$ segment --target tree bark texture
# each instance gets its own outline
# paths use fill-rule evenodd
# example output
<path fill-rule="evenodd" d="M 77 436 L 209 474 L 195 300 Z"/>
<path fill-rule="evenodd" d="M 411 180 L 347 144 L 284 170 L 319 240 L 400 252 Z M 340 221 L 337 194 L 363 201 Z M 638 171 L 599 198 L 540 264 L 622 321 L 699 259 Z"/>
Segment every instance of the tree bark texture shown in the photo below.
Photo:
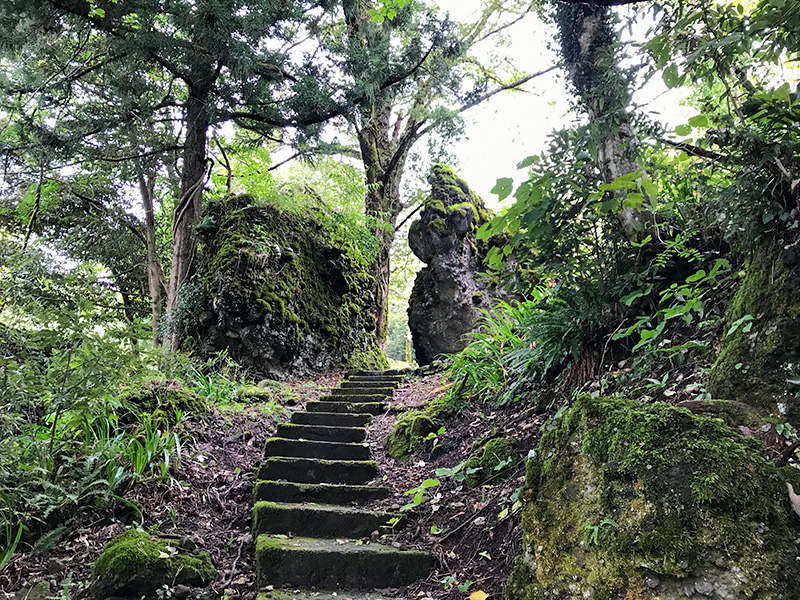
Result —
<path fill-rule="evenodd" d="M 178 305 L 178 294 L 181 287 L 193 274 L 195 267 L 196 241 L 193 228 L 201 213 L 204 182 L 206 167 L 206 149 L 209 118 L 207 107 L 210 86 L 197 87 L 190 85 L 186 108 L 186 135 L 181 178 L 181 195 L 176 207 L 173 224 L 173 249 L 167 306 L 168 313 L 173 313 Z M 166 340 L 171 350 L 176 351 L 182 342 L 183 334 L 174 324 Z"/>
<path fill-rule="evenodd" d="M 146 175 L 140 165 L 138 165 L 138 181 L 143 208 L 145 215 L 145 235 L 147 259 L 148 290 L 151 303 L 152 336 L 154 344 L 158 345 L 161 337 L 159 327 L 163 310 L 163 292 L 166 291 L 167 284 L 157 250 L 154 209 L 154 177 Z"/>
<path fill-rule="evenodd" d="M 615 36 L 611 24 L 611 12 L 607 5 L 596 3 L 559 2 L 556 11 L 562 53 L 569 77 L 591 122 L 600 128 L 597 157 L 599 169 L 604 182 L 611 182 L 619 177 L 636 171 L 639 167 L 634 151 L 635 136 L 627 109 L 630 97 L 626 82 L 619 69 L 614 51 Z M 620 213 L 619 220 L 628 239 L 634 241 L 642 237 L 642 232 L 650 228 L 652 215 L 630 208 L 623 208 Z"/>

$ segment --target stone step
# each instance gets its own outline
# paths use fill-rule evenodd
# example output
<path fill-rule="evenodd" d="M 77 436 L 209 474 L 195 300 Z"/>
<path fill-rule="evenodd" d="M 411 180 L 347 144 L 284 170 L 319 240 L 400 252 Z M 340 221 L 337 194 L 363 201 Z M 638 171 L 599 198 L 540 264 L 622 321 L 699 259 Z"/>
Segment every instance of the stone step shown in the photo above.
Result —
<path fill-rule="evenodd" d="M 365 427 L 372 419 L 371 415 L 364 413 L 327 413 L 315 412 L 297 411 L 292 414 L 291 420 L 292 424 L 333 426 L 340 427 Z"/>
<path fill-rule="evenodd" d="M 328 396 L 380 396 L 387 398 L 390 396 L 394 396 L 394 388 L 390 387 L 351 387 L 349 388 L 333 388 Z M 320 400 L 326 397 L 324 396 Z"/>
<path fill-rule="evenodd" d="M 411 373 L 412 369 L 390 369 L 386 370 L 354 370 L 346 372 L 346 378 L 351 379 L 355 377 L 369 376 L 374 377 L 390 377 L 403 376 Z"/>
<path fill-rule="evenodd" d="M 341 540 L 295 537 L 290 539 L 262 534 L 256 540 L 256 552 L 258 583 L 260 587 L 288 585 L 334 589 L 341 588 L 369 589 L 376 588 L 400 587 L 427 577 L 432 565 L 432 556 L 426 552 L 416 551 L 405 551 L 377 544 L 367 544 L 357 545 L 353 542 L 340 543 Z"/>
<path fill-rule="evenodd" d="M 273 590 L 259 593 L 255 600 L 401 600 L 396 597 L 391 597 L 385 596 L 378 591 L 366 590 L 344 590 L 328 591 L 292 589 L 288 590 Z"/>
<path fill-rule="evenodd" d="M 331 426 L 311 425 L 288 423 L 282 423 L 277 426 L 276 437 L 295 439 L 304 439 L 314 441 L 326 441 L 346 443 L 359 443 L 365 440 L 366 434 L 366 429 L 362 427 L 347 427 Z M 327 411 L 320 409 L 315 412 L 338 412 L 336 411 Z"/>
<path fill-rule="evenodd" d="M 310 502 L 322 504 L 336 504 L 347 505 L 352 503 L 361 504 L 385 498 L 390 494 L 388 488 L 374 486 L 298 483 L 268 480 L 261 480 L 256 483 L 254 491 L 254 502 L 262 500 L 278 502 L 295 503 Z"/>
<path fill-rule="evenodd" d="M 384 413 L 389 407 L 389 403 L 379 402 L 368 402 L 360 403 L 340 401 L 312 401 L 306 403 L 306 409 L 310 412 L 358 413 L 376 415 Z"/>
<path fill-rule="evenodd" d="M 268 480 L 284 480 L 299 483 L 336 483 L 352 485 L 358 485 L 366 483 L 378 475 L 378 465 L 373 461 L 357 461 L 329 460 L 306 458 L 269 457 L 263 460 L 259 469 L 258 478 Z"/>
<path fill-rule="evenodd" d="M 356 388 L 387 388 L 393 390 L 399 386 L 400 382 L 382 379 L 384 380 L 370 380 L 366 381 L 352 380 L 342 382 L 339 386 L 340 389 Z"/>
<path fill-rule="evenodd" d="M 389 394 L 381 393 L 362 394 L 347 390 L 340 390 L 336 394 L 337 390 L 331 390 L 335 393 L 320 396 L 319 401 L 328 402 L 358 402 L 362 403 L 367 402 L 381 402 L 385 400 L 389 397 Z"/>
<path fill-rule="evenodd" d="M 400 375 L 352 375 L 343 381 L 357 381 L 364 382 L 385 381 L 399 384 L 405 381 L 407 377 Z"/>
<path fill-rule="evenodd" d="M 273 437 L 266 441 L 264 456 L 272 456 L 318 458 L 333 460 L 369 460 L 370 456 L 369 446 L 365 444 L 302 440 Z"/>
<path fill-rule="evenodd" d="M 328 538 L 344 538 L 355 539 L 369 537 L 371 533 L 387 525 L 388 521 L 396 516 L 390 513 L 367 510 L 344 506 L 291 504 L 262 501 L 256 503 L 253 510 L 253 528 L 254 536 L 265 533 L 278 534 L 288 534 Z"/>

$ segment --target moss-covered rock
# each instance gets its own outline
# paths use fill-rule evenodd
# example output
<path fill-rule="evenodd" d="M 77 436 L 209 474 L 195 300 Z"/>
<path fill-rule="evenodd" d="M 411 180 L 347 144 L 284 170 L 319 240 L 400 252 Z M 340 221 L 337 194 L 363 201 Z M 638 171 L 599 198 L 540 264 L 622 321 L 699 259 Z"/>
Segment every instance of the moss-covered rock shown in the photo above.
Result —
<path fill-rule="evenodd" d="M 131 529 L 109 541 L 94 564 L 92 572 L 91 596 L 98 600 L 114 597 L 157 599 L 156 592 L 165 585 L 170 588 L 175 585 L 204 586 L 212 581 L 216 572 L 208 553 L 191 554 L 179 551 L 177 542 L 173 540 L 158 540 L 141 531 Z"/>
<path fill-rule="evenodd" d="M 152 423 L 159 425 L 167 424 L 171 426 L 176 424 L 179 415 L 200 415 L 210 412 L 206 402 L 198 395 L 184 388 L 179 382 L 171 380 L 153 380 L 148 382 L 123 389 L 120 398 L 123 406 L 135 413 L 152 415 Z"/>
<path fill-rule="evenodd" d="M 428 435 L 437 432 L 444 424 L 444 420 L 456 412 L 455 408 L 449 403 L 445 397 L 440 397 L 432 400 L 421 410 L 407 412 L 400 417 L 388 437 L 386 443 L 390 456 L 396 460 L 402 460 L 414 453 L 423 443 Z"/>
<path fill-rule="evenodd" d="M 560 426 L 544 435 L 536 458 L 527 461 L 522 522 L 524 553 L 518 560 L 506 590 L 511 600 L 541 600 L 616 599 L 659 600 L 687 598 L 790 600 L 800 587 L 800 565 L 797 560 L 800 523 L 789 507 L 784 474 L 767 459 L 761 442 L 737 434 L 718 418 L 696 415 L 687 410 L 662 403 L 643 405 L 623 399 L 581 397 L 563 416 Z"/>
<path fill-rule="evenodd" d="M 483 262 L 489 249 L 486 244 L 477 242 L 476 232 L 491 216 L 483 202 L 449 166 L 439 164 L 433 167 L 428 179 L 432 189 L 418 220 L 411 224 L 408 238 L 411 249 L 427 265 L 418 273 L 409 302 L 409 322 L 417 363 L 427 365 L 443 354 L 458 352 L 466 346 L 465 334 L 473 331 L 480 314 L 479 308 L 489 309 L 496 298 L 504 296 L 499 290 L 490 286 L 478 274 L 486 270 Z"/>
<path fill-rule="evenodd" d="M 800 425 L 800 404 L 794 396 L 799 387 L 789 381 L 800 377 L 800 336 L 796 334 L 800 329 L 800 246 L 783 239 L 767 238 L 755 247 L 743 281 L 733 298 L 727 313 L 728 327 L 738 322 L 738 328 L 731 334 L 723 337 L 720 353 L 710 373 L 709 390 L 717 397 L 740 401 L 778 418 Z"/>
<path fill-rule="evenodd" d="M 370 259 L 356 242 L 356 232 L 328 215 L 287 212 L 245 196 L 207 202 L 201 232 L 201 263 L 198 276 L 203 288 L 204 307 L 192 332 L 193 346 L 201 357 L 225 350 L 232 359 L 258 376 L 276 379 L 309 374 L 335 368 L 365 367 L 382 368 L 388 365 L 370 329 L 374 327 L 374 316 L 369 313 L 372 280 Z M 362 234 L 368 238 L 372 235 L 366 228 Z M 342 228 L 347 229 L 349 237 L 342 235 Z"/>
<path fill-rule="evenodd" d="M 497 476 L 504 474 L 517 465 L 521 459 L 515 448 L 513 441 L 507 438 L 491 438 L 486 440 L 481 440 L 474 445 L 469 457 L 464 465 L 465 481 L 469 486 L 478 486 Z"/>

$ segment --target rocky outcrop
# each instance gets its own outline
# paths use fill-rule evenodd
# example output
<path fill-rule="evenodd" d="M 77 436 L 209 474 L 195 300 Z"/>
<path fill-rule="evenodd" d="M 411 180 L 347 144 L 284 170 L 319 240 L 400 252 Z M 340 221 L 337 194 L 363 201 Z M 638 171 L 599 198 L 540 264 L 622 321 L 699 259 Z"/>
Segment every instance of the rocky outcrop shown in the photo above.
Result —
<path fill-rule="evenodd" d="M 642 600 L 739 600 L 752 599 L 791 600 L 800 588 L 800 521 L 791 506 L 788 481 L 797 489 L 800 471 L 792 467 L 779 468 L 767 459 L 763 443 L 735 432 L 721 419 L 693 414 L 687 410 L 664 403 L 647 404 L 615 398 L 592 398 L 585 394 L 548 429 L 534 458 L 527 463 L 522 512 L 523 549 L 507 587 L 509 600 L 566 600 L 635 598 Z"/>
<path fill-rule="evenodd" d="M 487 246 L 476 239 L 476 231 L 491 217 L 482 201 L 447 165 L 435 165 L 428 180 L 431 185 L 431 194 L 425 202 L 421 217 L 411 225 L 408 237 L 410 247 L 417 257 L 427 265 L 418 274 L 410 297 L 408 313 L 416 359 L 420 365 L 428 364 L 441 354 L 458 352 L 466 346 L 465 334 L 474 330 L 476 322 L 480 315 L 479 308 L 489 309 L 500 292 L 479 279 L 478 274 L 485 270 L 483 262 L 488 250 Z"/>
<path fill-rule="evenodd" d="M 358 224 L 343 225 L 330 215 L 283 211 L 247 196 L 242 196 L 208 203 L 198 231 L 201 242 L 201 267 L 198 275 L 199 287 L 190 339 L 191 349 L 202 358 L 223 351 L 255 376 L 275 379 L 302 376 L 335 368 L 380 368 L 388 365 L 369 328 L 374 326 L 374 315 L 369 314 L 371 286 L 370 259 L 359 248 L 353 230 Z"/>

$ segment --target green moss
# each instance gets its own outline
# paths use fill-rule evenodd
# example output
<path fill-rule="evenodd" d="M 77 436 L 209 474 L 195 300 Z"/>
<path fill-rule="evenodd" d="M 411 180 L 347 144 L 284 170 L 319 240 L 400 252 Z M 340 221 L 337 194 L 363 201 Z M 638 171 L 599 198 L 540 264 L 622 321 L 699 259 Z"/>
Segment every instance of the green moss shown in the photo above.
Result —
<path fill-rule="evenodd" d="M 742 597 L 787 598 L 787 591 L 800 584 L 800 567 L 795 559 L 800 528 L 789 514 L 783 475 L 767 458 L 759 441 L 736 434 L 719 418 L 695 415 L 687 410 L 662 403 L 643 405 L 627 400 L 581 396 L 562 418 L 561 426 L 543 436 L 537 456 L 527 464 L 522 523 L 526 550 L 508 587 L 512 600 L 539 600 L 539 587 L 546 592 L 543 597 L 581 598 L 585 593 L 598 600 L 621 597 L 643 597 L 645 576 L 655 574 L 666 584 L 677 586 L 695 573 L 735 572 Z"/>
<path fill-rule="evenodd" d="M 124 388 L 121 392 L 120 399 L 123 405 L 136 413 L 150 414 L 154 424 L 167 424 L 171 426 L 176 424 L 179 412 L 184 414 L 199 415 L 208 413 L 209 409 L 204 400 L 198 395 L 184 388 L 179 382 L 170 380 L 153 380 L 136 386 Z M 125 416 L 121 420 L 126 421 Z"/>
<path fill-rule="evenodd" d="M 343 366 L 347 369 L 358 370 L 380 370 L 389 368 L 389 363 L 384 351 L 377 347 L 372 347 L 367 350 L 355 352 L 346 358 Z"/>
<path fill-rule="evenodd" d="M 443 426 L 445 419 L 455 414 L 456 408 L 443 396 L 432 400 L 422 410 L 407 412 L 398 419 L 392 431 L 387 438 L 387 448 L 391 457 L 397 460 L 406 458 L 419 448 L 428 434 L 435 433 Z"/>
<path fill-rule="evenodd" d="M 727 311 L 727 320 L 729 325 L 749 315 L 753 320 L 749 323 L 742 323 L 734 333 L 723 337 L 720 353 L 710 373 L 709 389 L 715 396 L 746 403 L 766 413 L 788 417 L 796 425 L 800 424 L 800 410 L 794 397 L 795 388 L 786 381 L 800 374 L 800 337 L 796 333 L 800 324 L 800 297 L 796 273 L 798 268 L 795 252 L 785 249 L 783 240 L 766 240 L 754 248 L 752 259 L 746 270 L 746 274 Z"/>
<path fill-rule="evenodd" d="M 92 589 L 94 597 L 101 598 L 112 596 L 142 595 L 150 596 L 164 584 L 171 586 L 176 584 L 195 585 L 205 585 L 215 577 L 216 571 L 207 552 L 194 555 L 175 551 L 176 542 L 167 540 L 155 540 L 146 533 L 131 529 L 109 541 L 93 566 L 93 576 Z"/>
<path fill-rule="evenodd" d="M 474 446 L 472 451 L 464 466 L 465 478 L 466 483 L 471 486 L 481 485 L 496 476 L 507 472 L 519 463 L 521 459 L 515 449 L 513 441 L 507 438 L 492 438 L 487 440 L 482 440 L 480 444 Z"/>
<path fill-rule="evenodd" d="M 431 194 L 425 201 L 425 208 L 445 217 L 452 213 L 470 209 L 473 214 L 473 231 L 491 218 L 491 215 L 478 195 L 474 193 L 463 179 L 459 178 L 451 167 L 443 164 L 437 164 L 432 167 L 428 180 L 431 185 Z"/>

